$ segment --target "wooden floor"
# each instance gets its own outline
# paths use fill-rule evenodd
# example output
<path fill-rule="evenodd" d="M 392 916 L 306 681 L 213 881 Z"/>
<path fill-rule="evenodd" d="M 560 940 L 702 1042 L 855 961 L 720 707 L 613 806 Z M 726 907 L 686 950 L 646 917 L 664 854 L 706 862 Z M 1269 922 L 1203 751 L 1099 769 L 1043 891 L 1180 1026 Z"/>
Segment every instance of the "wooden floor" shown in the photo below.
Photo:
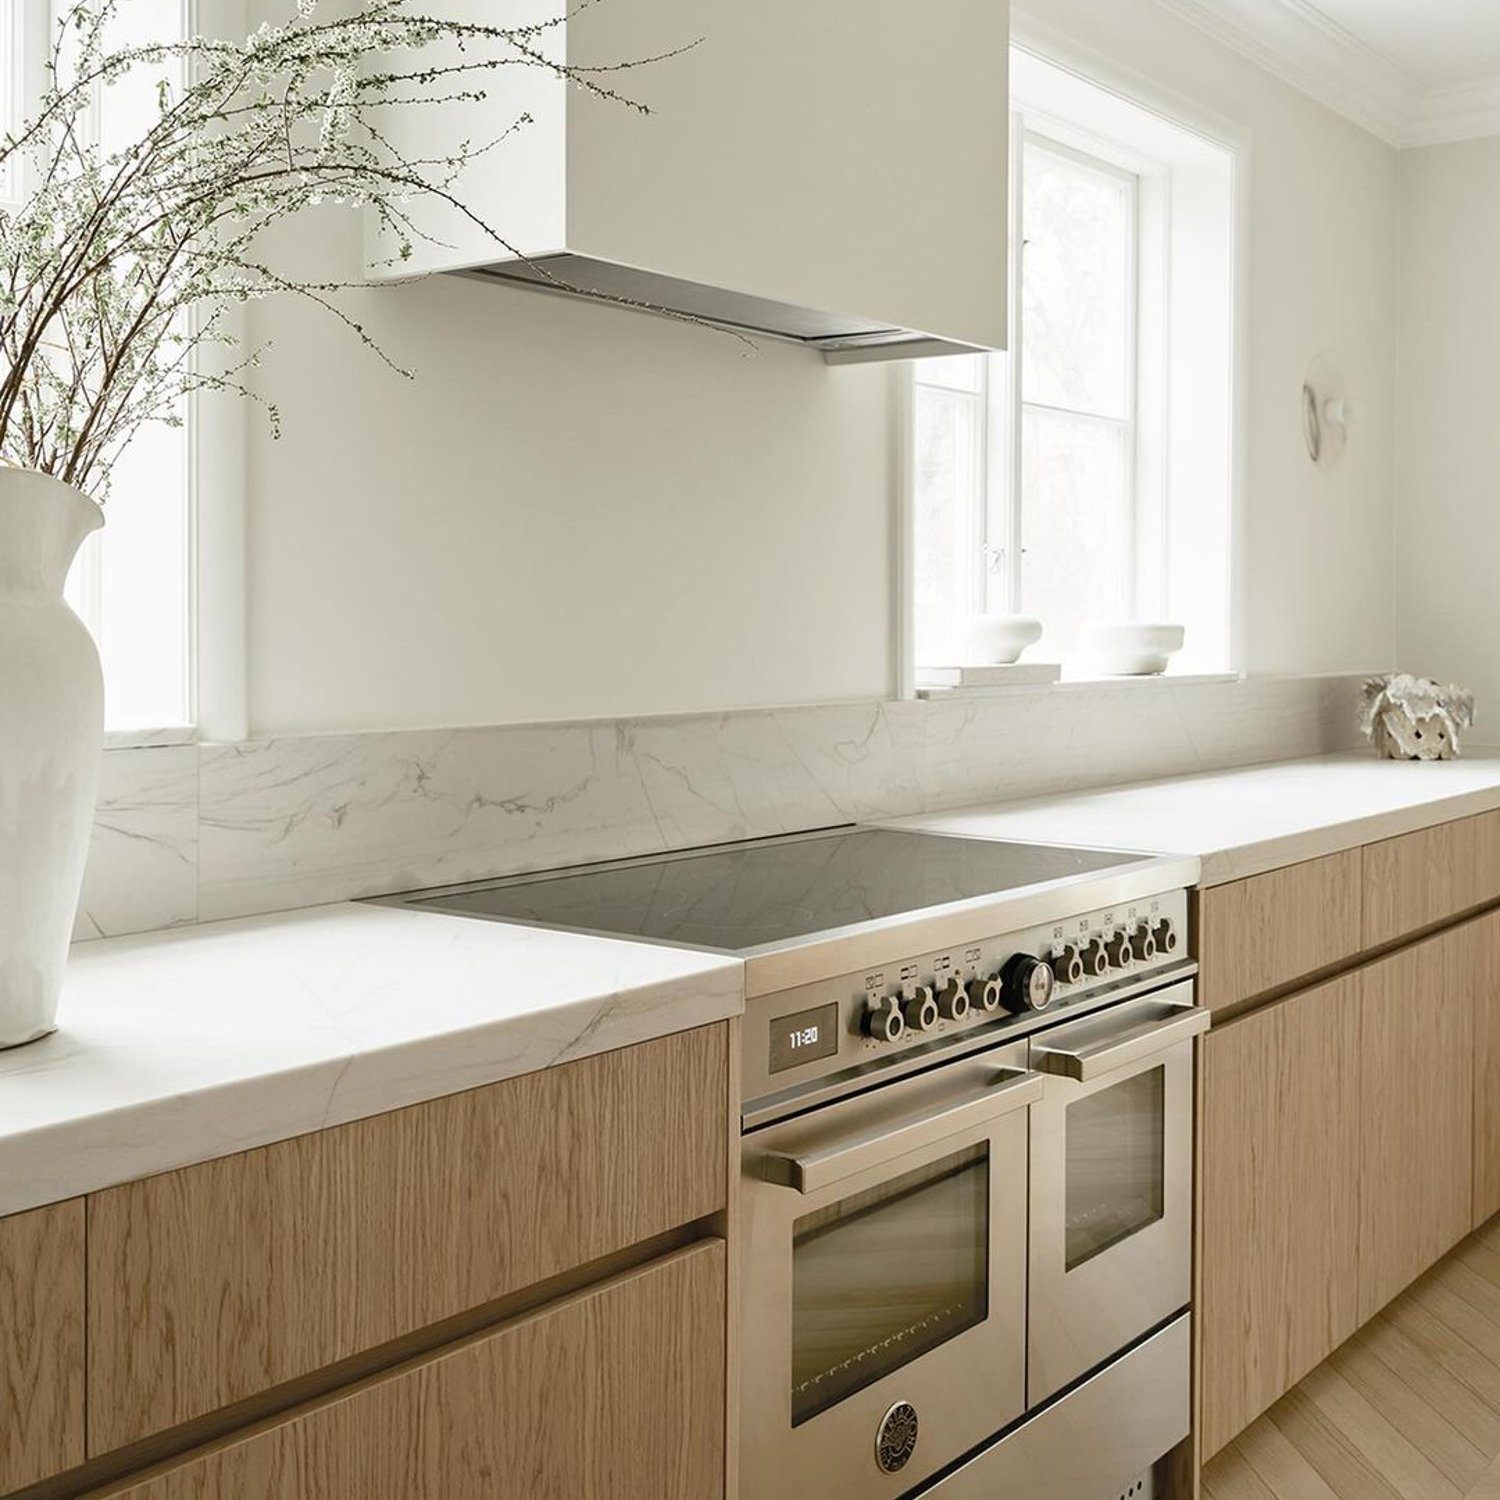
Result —
<path fill-rule="evenodd" d="M 1211 1500 L 1500 1500 L 1500 1218 L 1475 1233 L 1215 1457 L 1204 1472 L 1204 1494 Z"/>

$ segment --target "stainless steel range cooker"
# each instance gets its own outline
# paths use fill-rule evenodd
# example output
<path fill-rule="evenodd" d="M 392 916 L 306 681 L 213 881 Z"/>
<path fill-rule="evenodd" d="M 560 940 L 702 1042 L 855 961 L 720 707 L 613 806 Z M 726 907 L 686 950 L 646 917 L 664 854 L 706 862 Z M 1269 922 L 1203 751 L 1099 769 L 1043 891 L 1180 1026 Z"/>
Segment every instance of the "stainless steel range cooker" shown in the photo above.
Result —
<path fill-rule="evenodd" d="M 870 1500 L 930 1494 L 936 1500 L 1105 1500 L 1150 1494 L 1152 1464 L 1188 1433 L 1193 1130 L 1193 1040 L 1208 1018 L 1193 1002 L 1194 964 L 1186 957 L 1187 887 L 1197 880 L 1197 861 L 852 826 L 824 832 L 419 894 L 407 903 L 731 952 L 745 959 L 741 1210 L 742 1500 Z"/>

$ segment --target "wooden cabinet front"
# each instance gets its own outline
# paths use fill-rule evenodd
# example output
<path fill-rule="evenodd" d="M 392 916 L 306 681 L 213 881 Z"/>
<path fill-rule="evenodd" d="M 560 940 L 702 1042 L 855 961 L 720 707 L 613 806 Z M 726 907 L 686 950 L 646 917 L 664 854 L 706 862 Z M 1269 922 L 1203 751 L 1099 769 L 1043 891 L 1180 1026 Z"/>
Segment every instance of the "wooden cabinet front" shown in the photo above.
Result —
<path fill-rule="evenodd" d="M 1474 1017 L 1474 1173 L 1471 1223 L 1474 1228 L 1500 1212 L 1500 913 L 1491 913 L 1471 923 L 1469 979 L 1473 987 Z"/>
<path fill-rule="evenodd" d="M 1215 1028 L 1201 1041 L 1202 1138 L 1200 1338 L 1201 1456 L 1211 1456 L 1348 1336 L 1357 1326 L 1355 1267 L 1359 1232 L 1359 985 L 1346 977 Z"/>
<path fill-rule="evenodd" d="M 1491 812 L 1442 824 L 1365 846 L 1363 852 L 1363 948 L 1376 948 L 1500 899 L 1500 812 Z"/>
<path fill-rule="evenodd" d="M 101 1192 L 88 1200 L 88 1449 L 96 1456 L 461 1314 L 725 1208 L 728 1189 L 728 1029 L 721 1023 Z"/>
<path fill-rule="evenodd" d="M 0 1219 L 0 1494 L 19 1489 L 81 1462 L 84 1455 L 84 1203 L 78 1199 Z"/>
<path fill-rule="evenodd" d="M 1483 965 L 1489 925 L 1471 922 L 1393 954 L 1361 971 L 1360 1199 L 1359 1320 L 1364 1323 L 1469 1232 L 1472 1224 L 1473 1142 L 1473 1020 L 1476 977 Z"/>
<path fill-rule="evenodd" d="M 476 1500 L 714 1500 L 724 1494 L 725 1249 L 712 1239 L 647 1266 L 587 1294 L 389 1374 L 132 1483 L 101 1492 L 121 1500 Z"/>
<path fill-rule="evenodd" d="M 1355 849 L 1203 890 L 1196 899 L 1195 950 L 1202 967 L 1199 983 L 1199 1004 L 1220 1010 L 1295 983 L 1299 979 L 1348 960 L 1360 951 L 1360 851 Z"/>

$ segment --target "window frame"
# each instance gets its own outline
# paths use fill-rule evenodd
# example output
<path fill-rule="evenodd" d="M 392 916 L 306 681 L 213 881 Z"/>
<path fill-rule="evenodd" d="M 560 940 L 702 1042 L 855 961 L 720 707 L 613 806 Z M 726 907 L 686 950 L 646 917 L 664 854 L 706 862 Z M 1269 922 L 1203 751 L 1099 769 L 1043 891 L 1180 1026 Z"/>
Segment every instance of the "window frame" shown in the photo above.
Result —
<path fill-rule="evenodd" d="M 1158 498 L 1146 496 L 1139 465 L 1143 347 L 1141 342 L 1142 172 L 1133 166 L 1076 147 L 1048 134 L 1022 113 L 1018 149 L 1013 155 L 1015 253 L 1011 270 L 1015 313 L 1008 355 L 1009 408 L 1004 439 L 1008 481 L 1002 486 L 991 485 L 986 508 L 1006 537 L 1003 566 L 990 568 L 1001 584 L 979 597 L 987 609 L 1015 613 L 1022 612 L 1022 565 L 1026 505 L 1023 478 L 1024 448 L 1022 436 L 1027 410 L 1061 416 L 1107 429 L 1121 436 L 1123 484 L 1120 545 L 1132 560 L 1125 572 L 1122 607 L 1133 614 L 1140 591 L 1142 508 Z M 1024 285 L 1026 250 L 1025 190 L 1028 151 L 1042 151 L 1095 176 L 1124 185 L 1127 205 L 1124 394 L 1122 416 L 1026 399 Z M 985 360 L 987 373 L 995 361 L 992 355 Z"/>
<path fill-rule="evenodd" d="M 1231 680 L 1241 674 L 1245 640 L 1245 529 L 1249 202 L 1253 142 L 1235 122 L 1145 86 L 1135 75 L 1118 73 L 1093 51 L 1077 50 L 1028 26 L 1018 28 L 1012 50 L 1018 87 L 1011 134 L 1012 194 L 1026 175 L 1017 159 L 1027 132 L 1138 176 L 1135 210 L 1136 394 L 1132 516 L 1136 533 L 1129 576 L 1136 618 L 1182 618 L 1189 626 L 1189 646 L 1172 674 L 1178 680 Z M 917 587 L 917 563 L 924 555 L 916 469 L 908 463 L 900 486 L 897 581 L 901 613 L 895 624 L 894 682 L 899 697 L 916 698 L 925 669 L 961 661 L 963 600 L 955 600 L 953 618 L 944 622 L 929 612 L 944 606 Z M 1179 356 L 1193 369 L 1212 357 L 1210 401 L 1222 402 L 1205 432 L 1173 423 L 1192 401 L 1174 375 Z M 906 454 L 915 458 L 923 365 L 911 363 L 900 380 Z M 1187 304 L 1206 273 L 1213 307 L 1200 339 Z M 1014 241 L 1009 264 L 1012 351 L 1022 323 Z M 1065 682 L 1098 679 L 1097 668 L 1071 650 L 1063 658 Z M 1003 596 L 997 587 L 972 609 L 1010 608 L 1014 587 Z M 1004 475 L 1018 488 L 1018 447 L 1004 457 Z M 992 463 L 1000 461 L 1005 422 L 991 434 Z M 1203 542 L 1215 547 L 1207 573 L 1194 561 Z M 990 521 L 991 536 L 1006 542 L 999 519 Z M 1185 243 L 1184 281 L 1176 276 Z M 998 518 L 1007 512 L 985 497 Z"/>

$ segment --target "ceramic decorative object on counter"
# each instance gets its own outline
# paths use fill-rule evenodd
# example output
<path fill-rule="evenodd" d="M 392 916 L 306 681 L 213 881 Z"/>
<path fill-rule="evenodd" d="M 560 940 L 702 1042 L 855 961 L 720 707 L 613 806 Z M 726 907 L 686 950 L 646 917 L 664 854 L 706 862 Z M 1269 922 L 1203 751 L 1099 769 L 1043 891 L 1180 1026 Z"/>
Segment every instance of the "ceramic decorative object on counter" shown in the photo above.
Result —
<path fill-rule="evenodd" d="M 971 617 L 965 629 L 966 664 L 973 666 L 1005 665 L 1017 662 L 1025 649 L 1041 639 L 1042 625 L 1037 618 L 1021 615 L 999 614 L 985 614 Z"/>
<path fill-rule="evenodd" d="M 0 467 L 0 1047 L 21 1045 L 53 1030 L 93 819 L 102 742 L 103 692 L 99 657 L 94 641 L 62 595 L 67 572 L 80 545 L 104 520 L 99 506 L 62 481 L 33 471 Z"/>
<path fill-rule="evenodd" d="M 1156 675 L 1165 671 L 1171 656 L 1181 649 L 1185 638 L 1185 628 L 1179 624 L 1142 622 L 1097 622 L 1084 628 L 1084 645 L 1090 657 L 1103 672 L 1113 675 Z"/>
<path fill-rule="evenodd" d="M 1474 699 L 1471 693 L 1455 684 L 1445 684 L 1399 672 L 1369 679 L 1363 689 L 1360 715 L 1361 728 L 1382 758 L 1413 760 L 1450 760 L 1460 754 L 1459 732 L 1474 723 Z"/>

